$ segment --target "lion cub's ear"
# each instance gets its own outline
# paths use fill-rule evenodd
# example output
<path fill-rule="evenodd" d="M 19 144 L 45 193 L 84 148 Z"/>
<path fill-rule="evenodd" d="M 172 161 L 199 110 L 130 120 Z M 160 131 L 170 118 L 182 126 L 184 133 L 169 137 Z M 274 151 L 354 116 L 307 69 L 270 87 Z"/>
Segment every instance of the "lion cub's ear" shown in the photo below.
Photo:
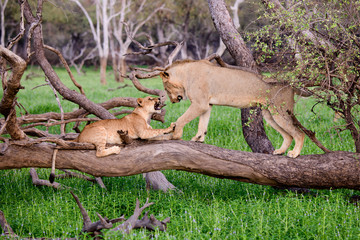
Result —
<path fill-rule="evenodd" d="M 142 106 L 143 100 L 142 98 L 138 98 L 137 101 L 139 107 L 141 107 Z"/>
<path fill-rule="evenodd" d="M 160 76 L 164 82 L 167 82 L 169 79 L 169 75 L 165 70 L 164 72 L 160 72 Z"/>

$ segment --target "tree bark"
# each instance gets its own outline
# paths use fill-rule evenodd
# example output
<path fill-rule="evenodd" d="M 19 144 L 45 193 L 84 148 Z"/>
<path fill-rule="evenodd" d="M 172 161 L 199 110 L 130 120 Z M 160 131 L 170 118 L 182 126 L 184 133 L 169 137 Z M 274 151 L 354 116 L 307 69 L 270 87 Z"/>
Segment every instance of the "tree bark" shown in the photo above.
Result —
<path fill-rule="evenodd" d="M 137 141 L 123 148 L 120 154 L 97 159 L 94 150 L 59 150 L 57 154 L 56 167 L 62 169 L 75 169 L 98 177 L 103 176 L 113 177 L 118 176 L 126 176 L 155 171 L 173 169 L 198 173 L 220 178 L 226 178 L 246 182 L 265 185 L 284 187 L 298 187 L 323 189 L 328 188 L 346 188 L 360 190 L 360 154 L 347 152 L 335 152 L 319 155 L 305 155 L 294 159 L 284 156 L 244 152 L 219 148 L 219 147 L 194 142 L 170 140 L 172 141 Z M 50 168 L 54 145 L 43 143 L 30 146 L 9 145 L 6 151 L 0 157 L 0 169 L 10 169 L 31 167 Z"/>
<path fill-rule="evenodd" d="M 107 84 L 106 75 L 107 61 L 107 57 L 101 56 L 100 59 L 100 81 L 102 85 L 106 85 Z"/>
<path fill-rule="evenodd" d="M 124 82 L 124 77 L 122 76 L 126 76 L 127 70 L 127 66 L 125 58 L 121 56 L 119 59 L 118 66 L 118 71 L 120 72 L 119 81 L 120 82 Z"/>
<path fill-rule="evenodd" d="M 209 9 L 216 29 L 231 55 L 235 60 L 237 65 L 249 68 L 257 72 L 258 72 L 256 64 L 250 51 L 246 46 L 241 36 L 235 27 L 230 15 L 223 0 L 208 0 Z M 256 114 L 251 114 L 256 108 L 241 109 L 243 132 L 245 139 L 253 152 L 267 153 L 271 153 L 275 150 L 270 141 L 267 137 L 264 128 L 262 118 L 261 111 L 256 111 Z"/>
<path fill-rule="evenodd" d="M 0 55 L 3 59 L 0 60 L 0 66 L 1 64 L 0 70 L 5 71 L 6 63 L 1 61 L 5 60 L 9 62 L 12 68 L 12 73 L 10 79 L 2 79 L 3 85 L 3 95 L 0 104 L 0 112 L 5 118 L 5 122 L 2 128 L 5 126 L 7 131 L 13 139 L 18 140 L 26 138 L 25 134 L 19 127 L 16 122 L 16 113 L 15 111 L 16 95 L 21 87 L 20 81 L 23 74 L 25 70 L 27 65 L 25 61 L 20 57 L 15 54 L 11 51 L 7 49 L 0 45 Z M 2 77 L 6 78 L 6 73 Z"/>

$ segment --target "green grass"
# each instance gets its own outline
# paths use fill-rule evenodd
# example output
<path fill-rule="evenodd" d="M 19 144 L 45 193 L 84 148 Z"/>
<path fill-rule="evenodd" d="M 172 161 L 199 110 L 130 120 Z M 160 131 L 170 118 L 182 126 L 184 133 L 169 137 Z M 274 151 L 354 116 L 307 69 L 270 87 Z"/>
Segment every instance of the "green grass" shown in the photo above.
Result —
<path fill-rule="evenodd" d="M 158 239 L 360 239 L 359 207 L 349 202 L 350 196 L 360 192 L 352 190 L 312 190 L 307 194 L 297 194 L 292 192 L 277 190 L 271 187 L 250 184 L 224 179 L 218 179 L 193 173 L 170 170 L 163 172 L 171 183 L 178 187 L 183 193 L 173 192 L 165 193 L 153 191 L 146 192 L 145 183 L 141 175 L 126 177 L 103 178 L 107 191 L 82 180 L 76 179 L 57 180 L 62 184 L 68 186 L 77 194 L 93 221 L 97 221 L 96 212 L 109 218 L 115 218 L 123 215 L 131 217 L 137 197 L 143 205 L 147 198 L 156 204 L 147 209 L 159 219 L 171 218 L 167 232 L 154 232 L 151 237 Z M 9 223 L 17 234 L 22 237 L 33 237 L 66 238 L 72 237 L 87 238 L 79 234 L 83 225 L 80 212 L 68 189 L 56 190 L 46 187 L 36 187 L 32 185 L 27 169 L 0 171 L 0 208 L 4 213 Z M 315 101 L 311 99 L 299 99 L 296 109 L 297 118 L 308 128 L 316 132 L 320 141 L 331 150 L 354 151 L 354 146 L 349 132 L 342 132 L 338 134 L 332 126 L 333 113 L 324 106 L 318 104 L 315 108 L 316 115 L 310 111 Z M 239 109 L 224 107 L 214 107 L 211 116 L 206 143 L 230 149 L 250 151 L 242 135 Z M 18 93 L 19 100 L 29 113 L 43 113 L 47 111 L 60 112 L 52 91 L 49 87 L 31 88 L 44 83 L 44 76 L 21 82 L 26 87 Z M 133 86 L 114 91 L 107 91 L 108 88 L 114 88 L 120 85 L 113 81 L 110 72 L 107 86 L 99 86 L 99 72 L 88 68 L 85 76 L 76 76 L 77 81 L 83 86 L 88 97 L 99 104 L 113 97 L 141 97 L 147 95 L 137 91 Z M 189 103 L 172 104 L 168 102 L 167 107 L 166 123 L 152 122 L 153 127 L 160 128 L 168 126 L 186 111 Z M 197 128 L 197 119 L 185 126 L 184 139 L 189 140 L 195 135 Z M 307 137 L 302 154 L 312 154 L 323 153 Z M 275 147 L 280 147 L 282 139 L 280 135 L 266 125 L 267 134 Z M 142 230 L 135 230 L 124 239 L 149 239 L 149 232 Z M 142 80 L 145 87 L 162 88 L 160 79 Z M 57 69 L 59 75 L 66 85 L 75 90 L 63 69 Z M 64 111 L 71 111 L 78 107 L 62 99 Z M 38 169 L 40 178 L 48 179 L 50 169 Z M 106 239 L 120 238 L 104 230 Z M 56 133 L 59 129 L 55 127 L 49 130 Z M 35 67 L 26 71 L 40 71 Z"/>

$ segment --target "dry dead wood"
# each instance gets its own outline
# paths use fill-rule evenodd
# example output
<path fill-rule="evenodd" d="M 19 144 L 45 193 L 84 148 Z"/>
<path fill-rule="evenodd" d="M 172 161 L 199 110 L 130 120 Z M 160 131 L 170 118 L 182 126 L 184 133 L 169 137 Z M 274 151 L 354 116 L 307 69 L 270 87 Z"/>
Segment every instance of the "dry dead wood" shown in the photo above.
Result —
<path fill-rule="evenodd" d="M 26 68 L 26 62 L 20 57 L 15 54 L 11 51 L 1 46 L 0 47 L 0 56 L 10 63 L 13 72 L 11 76 L 8 80 L 6 79 L 2 79 L 4 91 L 0 104 L 0 112 L 5 118 L 7 123 L 6 125 L 6 129 L 13 139 L 19 140 L 20 139 L 24 139 L 26 136 L 24 132 L 20 130 L 18 125 L 16 123 L 16 112 L 12 110 L 15 108 L 16 99 L 16 95 L 21 87 L 20 82 L 22 76 Z"/>
<path fill-rule="evenodd" d="M 105 217 L 103 217 L 98 213 L 99 220 L 95 222 L 92 222 L 86 210 L 82 205 L 77 195 L 72 192 L 70 192 L 74 198 L 80 210 L 83 217 L 83 225 L 82 232 L 90 233 L 92 236 L 96 236 L 101 235 L 101 230 L 106 229 L 111 229 L 111 231 L 119 231 L 129 235 L 132 229 L 140 228 L 144 228 L 153 231 L 157 228 L 161 231 L 165 231 L 170 218 L 166 218 L 165 220 L 161 221 L 158 220 L 152 215 L 148 218 L 148 211 L 140 221 L 139 218 L 142 212 L 148 207 L 154 204 L 153 202 L 149 203 L 147 198 L 146 203 L 141 207 L 138 199 L 136 200 L 136 204 L 134 214 L 127 219 L 123 216 L 118 218 L 109 220 Z M 115 228 L 114 225 L 112 225 L 119 222 L 124 222 Z"/>
<path fill-rule="evenodd" d="M 18 236 L 14 233 L 14 232 L 11 227 L 8 223 L 3 212 L 0 209 L 0 224 L 3 230 L 5 236 L 8 236 L 14 238 Z"/>
<path fill-rule="evenodd" d="M 162 170 L 173 169 L 198 173 L 220 178 L 226 178 L 246 182 L 265 185 L 284 187 L 322 188 L 339 188 L 360 189 L 360 155 L 356 153 L 344 152 L 334 152 L 318 155 L 306 155 L 293 159 L 283 156 L 246 152 L 224 149 L 214 146 L 194 142 L 172 141 L 137 141 L 123 148 L 120 154 L 98 159 L 95 155 L 94 150 L 58 150 L 56 166 L 60 169 L 74 169 L 95 176 L 106 176 L 110 177 L 121 176 L 126 176 Z M 0 157 L 0 169 L 11 169 L 31 167 L 50 168 L 54 145 L 43 143 L 30 146 L 23 146 L 10 144 L 5 152 Z"/>
<path fill-rule="evenodd" d="M 50 181 L 41 179 L 39 178 L 35 168 L 31 168 L 29 172 L 32 179 L 32 181 L 35 186 L 45 186 L 52 187 L 56 189 L 60 189 L 62 187 L 61 184 L 60 184 L 56 182 L 51 183 Z"/>
<path fill-rule="evenodd" d="M 314 132 L 304 127 L 298 120 L 293 113 L 288 110 L 287 112 L 291 117 L 295 126 L 296 126 L 304 132 L 311 140 L 313 142 L 322 150 L 326 153 L 328 153 L 332 152 L 332 151 L 326 148 L 316 137 Z"/>

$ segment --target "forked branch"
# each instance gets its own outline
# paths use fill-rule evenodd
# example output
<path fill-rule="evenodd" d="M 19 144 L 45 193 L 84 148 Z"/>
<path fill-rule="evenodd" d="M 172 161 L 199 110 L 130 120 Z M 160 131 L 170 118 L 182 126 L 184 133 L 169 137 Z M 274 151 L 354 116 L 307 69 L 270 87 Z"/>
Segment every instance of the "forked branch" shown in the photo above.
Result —
<path fill-rule="evenodd" d="M 158 227 L 160 231 L 165 231 L 170 218 L 166 218 L 163 222 L 158 220 L 152 215 L 148 219 L 148 211 L 145 215 L 141 220 L 138 219 L 144 209 L 154 204 L 153 202 L 149 203 L 147 198 L 146 203 L 140 209 L 138 198 L 136 201 L 136 206 L 133 215 L 129 219 L 125 219 L 124 216 L 114 219 L 109 220 L 109 219 L 103 217 L 98 213 L 99 220 L 95 222 L 92 222 L 86 210 L 82 205 L 78 197 L 72 192 L 70 192 L 74 198 L 78 206 L 83 217 L 83 225 L 82 232 L 86 232 L 96 236 L 101 234 L 102 229 L 111 229 L 111 231 L 119 231 L 126 234 L 130 233 L 132 229 L 139 228 L 145 228 L 154 231 Z M 113 224 L 118 222 L 125 222 L 120 225 L 114 228 L 113 229 Z"/>

